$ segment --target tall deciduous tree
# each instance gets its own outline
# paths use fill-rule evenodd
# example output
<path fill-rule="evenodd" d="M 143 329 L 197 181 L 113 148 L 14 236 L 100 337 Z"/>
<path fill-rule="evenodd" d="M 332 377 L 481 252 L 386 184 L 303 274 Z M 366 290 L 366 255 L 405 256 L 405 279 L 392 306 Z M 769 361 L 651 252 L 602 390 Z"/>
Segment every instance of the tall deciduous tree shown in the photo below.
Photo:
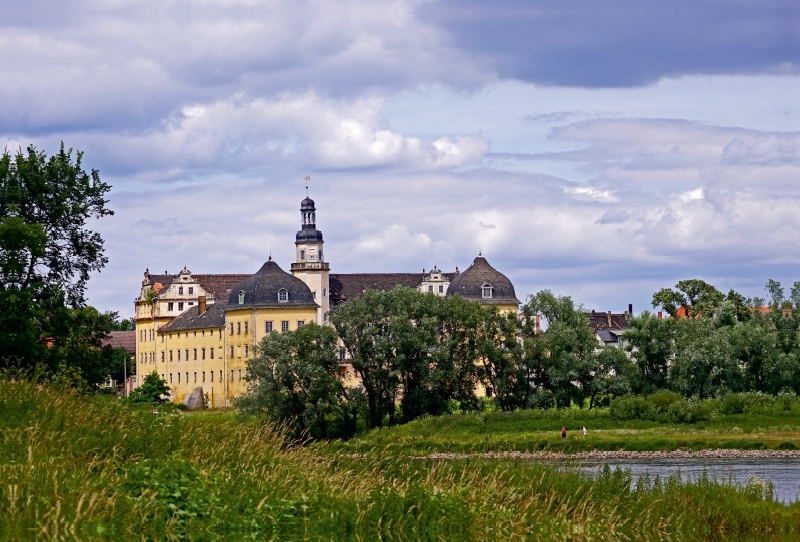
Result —
<path fill-rule="evenodd" d="M 710 317 L 714 311 L 724 300 L 725 296 L 712 285 L 698 279 L 680 280 L 674 289 L 663 288 L 654 294 L 652 304 L 654 308 L 660 306 L 671 316 L 677 316 L 681 307 L 684 311 L 684 316 L 693 318 L 703 313 Z"/>

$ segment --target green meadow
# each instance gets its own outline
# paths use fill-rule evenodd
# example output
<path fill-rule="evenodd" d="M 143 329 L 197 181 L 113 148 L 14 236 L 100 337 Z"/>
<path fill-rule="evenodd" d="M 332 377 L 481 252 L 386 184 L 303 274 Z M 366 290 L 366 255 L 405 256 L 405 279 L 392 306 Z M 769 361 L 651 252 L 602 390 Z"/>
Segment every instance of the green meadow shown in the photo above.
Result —
<path fill-rule="evenodd" d="M 415 460 L 389 446 L 354 455 L 346 446 L 331 444 L 299 445 L 291 442 L 279 428 L 237 418 L 232 411 L 187 414 L 167 406 L 154 416 L 145 408 L 134 408 L 112 398 L 79 396 L 25 381 L 0 380 L 0 539 L 7 540 L 482 540 L 791 540 L 799 535 L 800 505 L 786 506 L 774 500 L 769 485 L 734 486 L 707 480 L 683 484 L 676 478 L 649 481 L 632 489 L 627 473 L 608 470 L 593 478 L 539 464 L 504 460 Z M 463 433 L 468 421 L 477 425 L 478 418 L 452 416 L 369 433 L 357 440 L 362 443 L 397 443 L 423 429 L 432 443 L 436 432 L 451 425 L 450 434 Z M 481 423 L 511 434 L 514 424 L 532 423 L 536 418 L 488 413 Z M 543 419 L 534 429 L 546 433 Z"/>
<path fill-rule="evenodd" d="M 711 419 L 692 423 L 676 423 L 641 420 L 618 420 L 611 417 L 607 408 L 589 410 L 572 408 L 561 410 L 534 410 L 482 412 L 423 418 L 403 425 L 373 430 L 346 442 L 339 441 L 317 446 L 328 451 L 355 451 L 388 450 L 397 453 L 412 455 L 447 452 L 458 453 L 480 453 L 502 451 L 532 452 L 545 450 L 569 453 L 594 450 L 649 451 L 687 449 L 800 449 L 800 413 L 793 411 L 769 413 L 717 415 Z M 561 427 L 568 430 L 567 440 L 561 438 Z M 581 429 L 586 426 L 588 436 L 583 439 Z"/>

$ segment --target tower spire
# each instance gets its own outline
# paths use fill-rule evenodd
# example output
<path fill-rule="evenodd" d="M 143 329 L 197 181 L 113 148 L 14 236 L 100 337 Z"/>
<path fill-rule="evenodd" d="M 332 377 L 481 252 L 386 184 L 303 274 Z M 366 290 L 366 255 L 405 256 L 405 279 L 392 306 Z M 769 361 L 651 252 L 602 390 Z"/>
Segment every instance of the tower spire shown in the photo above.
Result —
<path fill-rule="evenodd" d="M 309 193 L 308 189 L 309 189 L 308 183 L 311 179 L 311 177 L 309 176 L 307 176 L 303 179 L 306 181 L 305 186 L 307 194 L 307 198 L 309 197 Z"/>

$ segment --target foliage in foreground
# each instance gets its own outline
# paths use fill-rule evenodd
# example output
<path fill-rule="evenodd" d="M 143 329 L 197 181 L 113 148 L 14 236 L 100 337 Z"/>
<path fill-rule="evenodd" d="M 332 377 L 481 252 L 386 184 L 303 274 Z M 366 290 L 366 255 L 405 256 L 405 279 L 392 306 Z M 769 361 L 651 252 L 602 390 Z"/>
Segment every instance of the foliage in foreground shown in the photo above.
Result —
<path fill-rule="evenodd" d="M 605 471 L 595 480 L 540 465 L 500 461 L 430 462 L 396 457 L 383 453 L 359 457 L 338 454 L 326 458 L 288 444 L 279 430 L 220 413 L 184 415 L 176 411 L 156 417 L 110 398 L 83 398 L 25 381 L 12 381 L 0 378 L 0 480 L 0 537 L 5 540 L 55 539 L 128 540 L 369 540 L 462 540 L 546 538 L 552 540 L 719 540 L 729 538 L 757 540 L 791 539 L 800 516 L 800 508 L 775 502 L 768 488 L 738 488 L 705 480 L 686 485 L 673 478 L 631 490 L 629 476 Z"/>

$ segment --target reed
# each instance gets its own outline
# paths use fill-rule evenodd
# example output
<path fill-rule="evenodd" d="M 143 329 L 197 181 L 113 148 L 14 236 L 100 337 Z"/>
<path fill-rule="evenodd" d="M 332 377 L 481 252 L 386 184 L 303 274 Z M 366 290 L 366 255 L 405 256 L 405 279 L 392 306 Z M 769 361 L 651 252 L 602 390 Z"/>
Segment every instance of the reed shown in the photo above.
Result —
<path fill-rule="evenodd" d="M 779 540 L 796 538 L 800 508 L 775 502 L 768 487 L 738 487 L 707 480 L 684 484 L 675 478 L 632 486 L 628 473 L 606 470 L 593 478 L 549 466 L 508 461 L 457 460 L 451 461 L 417 460 L 384 448 L 362 455 L 294 443 L 281 428 L 238 419 L 226 412 L 190 416 L 168 408 L 157 415 L 107 399 L 76 396 L 28 381 L 0 378 L 0 511 L 0 538 L 7 540 L 461 540 L 505 539 L 512 540 L 722 540 L 734 536 L 740 540 Z"/>

